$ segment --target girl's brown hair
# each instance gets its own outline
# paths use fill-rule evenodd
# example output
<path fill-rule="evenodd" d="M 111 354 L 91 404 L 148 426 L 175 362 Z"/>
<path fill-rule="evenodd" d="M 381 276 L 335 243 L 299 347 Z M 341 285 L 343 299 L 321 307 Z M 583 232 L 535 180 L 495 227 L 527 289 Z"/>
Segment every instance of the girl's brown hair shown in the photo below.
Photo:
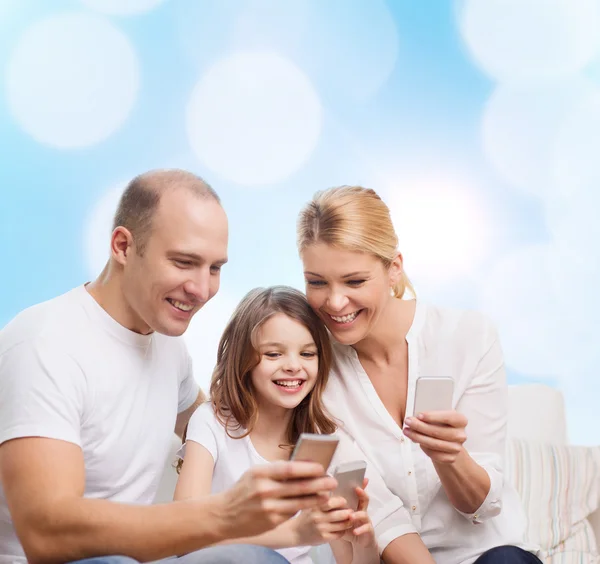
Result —
<path fill-rule="evenodd" d="M 258 416 L 258 407 L 253 395 L 251 372 L 261 361 L 256 344 L 257 333 L 264 323 L 275 314 L 282 313 L 304 325 L 311 334 L 318 351 L 318 371 L 315 386 L 294 410 L 287 431 L 287 444 L 282 446 L 291 449 L 302 433 L 333 433 L 337 426 L 325 409 L 322 400 L 322 395 L 326 386 L 332 362 L 331 344 L 325 326 L 311 308 L 302 292 L 286 286 L 252 289 L 238 305 L 229 321 L 219 342 L 216 365 L 212 377 L 210 389 L 210 400 L 216 414 L 231 438 L 242 438 L 252 431 Z M 178 471 L 183 461 L 179 460 L 177 465 Z M 240 434 L 240 428 L 245 430 Z"/>
<path fill-rule="evenodd" d="M 297 224 L 297 244 L 300 254 L 310 245 L 321 242 L 343 249 L 371 254 L 381 260 L 385 267 L 389 268 L 398 251 L 398 239 L 391 220 L 389 208 L 374 190 L 357 186 L 341 186 L 316 193 L 311 201 L 300 212 Z M 400 278 L 393 288 L 394 297 L 402 298 L 407 290 L 415 296 L 415 291 L 409 279 L 403 270 Z"/>

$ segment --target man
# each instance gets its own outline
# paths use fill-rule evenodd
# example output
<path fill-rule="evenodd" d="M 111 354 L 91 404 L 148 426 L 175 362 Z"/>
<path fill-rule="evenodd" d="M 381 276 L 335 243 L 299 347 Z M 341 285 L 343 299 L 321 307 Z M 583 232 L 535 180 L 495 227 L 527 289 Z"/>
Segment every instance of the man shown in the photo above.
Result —
<path fill-rule="evenodd" d="M 335 485 L 319 465 L 289 462 L 257 468 L 244 475 L 232 490 L 200 500 L 151 506 L 165 464 L 174 428 L 180 433 L 203 397 L 192 375 L 190 359 L 181 337 L 194 314 L 218 292 L 221 268 L 227 260 L 228 227 L 226 215 L 215 192 L 199 178 L 182 170 L 153 171 L 137 177 L 127 186 L 119 205 L 110 242 L 110 260 L 97 280 L 22 312 L 0 332 L 0 564 L 18 562 L 45 563 L 66 562 L 108 555 L 123 555 L 93 561 L 151 561 L 189 552 L 185 562 L 282 562 L 280 555 L 264 548 L 236 545 L 199 549 L 231 539 L 261 534 L 294 515 L 298 510 L 318 504 Z"/>

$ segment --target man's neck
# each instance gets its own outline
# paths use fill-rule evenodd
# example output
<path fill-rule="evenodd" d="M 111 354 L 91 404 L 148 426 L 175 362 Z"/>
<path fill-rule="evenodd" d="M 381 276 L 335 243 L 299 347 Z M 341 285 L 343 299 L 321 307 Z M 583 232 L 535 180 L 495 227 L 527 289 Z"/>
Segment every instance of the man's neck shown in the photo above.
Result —
<path fill-rule="evenodd" d="M 151 328 L 138 317 L 128 303 L 124 295 L 121 284 L 120 276 L 111 269 L 110 264 L 107 264 L 102 272 L 97 279 L 87 284 L 85 288 L 92 297 L 113 319 L 126 328 L 134 332 L 142 334 L 148 334 L 152 332 Z"/>

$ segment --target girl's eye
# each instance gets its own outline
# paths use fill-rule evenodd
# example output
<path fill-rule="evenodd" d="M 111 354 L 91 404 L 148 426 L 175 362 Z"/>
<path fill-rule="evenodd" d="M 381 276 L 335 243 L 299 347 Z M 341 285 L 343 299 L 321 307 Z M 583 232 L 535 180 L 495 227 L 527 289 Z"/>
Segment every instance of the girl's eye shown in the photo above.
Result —
<path fill-rule="evenodd" d="M 313 352 L 307 352 L 309 351 L 301 353 L 303 357 L 308 358 L 313 358 L 317 356 L 317 353 Z"/>
<path fill-rule="evenodd" d="M 274 352 L 267 352 L 269 353 L 265 353 L 265 357 L 266 356 L 269 358 L 276 358 L 280 356 L 280 353 Z"/>
<path fill-rule="evenodd" d="M 307 280 L 306 282 L 308 286 L 317 287 L 324 286 L 325 284 L 325 282 L 324 281 L 316 280 Z"/>

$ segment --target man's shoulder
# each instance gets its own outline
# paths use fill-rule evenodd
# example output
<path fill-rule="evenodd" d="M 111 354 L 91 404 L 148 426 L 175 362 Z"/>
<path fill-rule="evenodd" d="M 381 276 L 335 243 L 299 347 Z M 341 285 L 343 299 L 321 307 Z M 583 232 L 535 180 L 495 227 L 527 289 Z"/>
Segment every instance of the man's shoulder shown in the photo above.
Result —
<path fill-rule="evenodd" d="M 79 289 L 77 288 L 64 294 L 26 308 L 16 315 L 5 327 L 0 330 L 0 355 L 20 344 L 31 343 L 41 340 L 45 340 L 49 342 L 56 342 L 64 337 L 65 332 L 78 332 L 77 326 L 74 322 L 80 313 L 77 303 L 76 295 Z"/>

